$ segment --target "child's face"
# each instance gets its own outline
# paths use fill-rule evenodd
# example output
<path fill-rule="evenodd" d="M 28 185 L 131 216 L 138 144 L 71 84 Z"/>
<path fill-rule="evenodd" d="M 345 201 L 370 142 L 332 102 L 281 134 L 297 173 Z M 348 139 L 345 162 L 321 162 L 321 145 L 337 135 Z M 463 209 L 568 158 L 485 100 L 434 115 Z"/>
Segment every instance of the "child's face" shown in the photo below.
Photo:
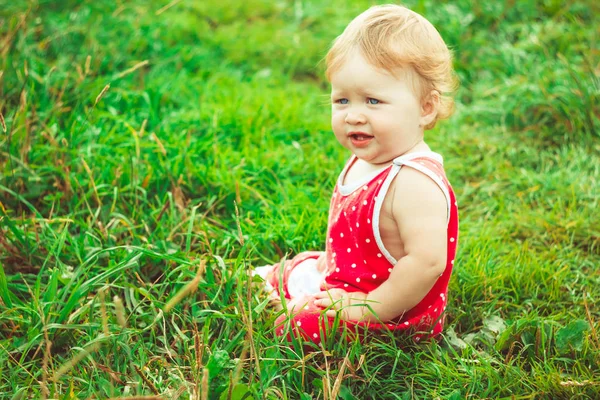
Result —
<path fill-rule="evenodd" d="M 386 163 L 408 151 L 423 140 L 423 130 L 421 123 L 421 105 L 408 80 L 410 72 L 399 74 L 399 78 L 384 70 L 373 67 L 365 60 L 359 52 L 355 52 L 346 61 L 339 70 L 331 75 L 332 97 L 332 127 L 338 141 L 362 160 L 374 164 Z"/>

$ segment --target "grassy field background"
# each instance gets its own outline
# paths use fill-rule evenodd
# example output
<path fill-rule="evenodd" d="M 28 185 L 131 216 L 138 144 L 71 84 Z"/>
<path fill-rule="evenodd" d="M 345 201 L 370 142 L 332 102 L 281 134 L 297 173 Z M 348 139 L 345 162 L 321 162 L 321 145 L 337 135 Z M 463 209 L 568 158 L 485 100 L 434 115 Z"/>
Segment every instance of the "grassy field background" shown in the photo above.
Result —
<path fill-rule="evenodd" d="M 600 219 L 598 215 L 600 187 L 600 11 L 595 1 L 405 1 L 433 22 L 453 50 L 460 83 L 456 114 L 425 136 L 432 148 L 444 155 L 447 173 L 457 193 L 461 218 L 459 252 L 450 289 L 447 325 L 442 342 L 411 345 L 401 339 L 374 337 L 366 343 L 328 343 L 315 353 L 280 343 L 272 333 L 277 313 L 267 308 L 264 299 L 249 288 L 247 269 L 308 249 L 323 249 L 330 192 L 348 153 L 338 145 L 329 127 L 328 87 L 320 62 L 331 42 L 354 16 L 376 2 L 299 0 L 197 1 L 0 1 L 0 266 L 0 398 L 162 398 L 419 399 L 572 399 L 600 399 Z M 175 295 L 191 286 L 198 290 L 178 300 Z"/>

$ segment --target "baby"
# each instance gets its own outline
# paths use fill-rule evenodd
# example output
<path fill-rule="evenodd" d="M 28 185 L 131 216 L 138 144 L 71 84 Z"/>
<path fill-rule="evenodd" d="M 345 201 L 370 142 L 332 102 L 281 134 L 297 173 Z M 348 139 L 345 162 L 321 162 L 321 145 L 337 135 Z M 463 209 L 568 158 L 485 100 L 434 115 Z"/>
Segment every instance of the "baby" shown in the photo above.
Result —
<path fill-rule="evenodd" d="M 431 150 L 424 140 L 424 131 L 433 128 L 438 119 L 448 118 L 453 109 L 453 100 L 447 96 L 455 87 L 451 54 L 437 30 L 422 16 L 400 5 L 374 6 L 354 19 L 335 41 L 326 58 L 326 76 L 331 84 L 332 128 L 336 139 L 353 154 L 340 174 L 331 199 L 325 252 L 303 252 L 282 264 L 258 268 L 256 272 L 286 299 L 288 315 L 281 315 L 276 324 L 276 335 L 298 334 L 301 338 L 317 343 L 341 329 L 392 330 L 421 333 L 414 336 L 416 342 L 425 334 L 433 337 L 442 331 L 447 299 L 447 287 L 455 259 L 458 235 L 457 203 L 452 189 L 444 173 L 442 157 Z M 336 314 L 342 322 L 334 328 Z"/>

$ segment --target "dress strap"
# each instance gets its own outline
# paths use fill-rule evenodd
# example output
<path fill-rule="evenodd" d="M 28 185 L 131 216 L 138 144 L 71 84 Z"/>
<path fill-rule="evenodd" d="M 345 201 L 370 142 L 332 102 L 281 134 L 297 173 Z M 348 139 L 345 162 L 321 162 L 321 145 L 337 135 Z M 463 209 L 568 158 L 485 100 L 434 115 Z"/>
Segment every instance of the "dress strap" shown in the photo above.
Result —
<path fill-rule="evenodd" d="M 431 151 L 422 151 L 420 152 L 409 153 L 395 158 L 392 162 L 396 165 L 401 165 L 405 164 L 405 162 L 417 159 L 429 159 L 434 161 L 443 166 L 443 157 L 438 153 Z"/>

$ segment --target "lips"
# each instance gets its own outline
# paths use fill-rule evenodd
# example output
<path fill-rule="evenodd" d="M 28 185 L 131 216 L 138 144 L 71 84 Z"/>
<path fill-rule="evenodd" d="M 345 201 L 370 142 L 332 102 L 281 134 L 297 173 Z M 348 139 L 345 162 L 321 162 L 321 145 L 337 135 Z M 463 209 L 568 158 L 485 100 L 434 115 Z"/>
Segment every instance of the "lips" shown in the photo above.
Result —
<path fill-rule="evenodd" d="M 352 144 L 356 147 L 364 147 L 368 145 L 373 138 L 373 136 L 363 132 L 350 132 L 347 136 L 349 137 Z"/>

